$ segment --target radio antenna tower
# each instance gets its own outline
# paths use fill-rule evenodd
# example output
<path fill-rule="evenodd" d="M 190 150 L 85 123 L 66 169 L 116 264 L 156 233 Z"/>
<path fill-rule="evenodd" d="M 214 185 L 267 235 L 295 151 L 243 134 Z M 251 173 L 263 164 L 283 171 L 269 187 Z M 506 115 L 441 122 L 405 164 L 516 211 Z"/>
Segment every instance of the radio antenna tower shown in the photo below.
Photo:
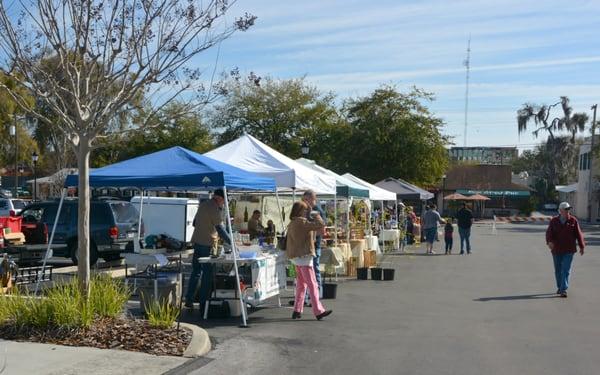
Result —
<path fill-rule="evenodd" d="M 463 63 L 466 68 L 466 79 L 465 102 L 464 128 L 463 146 L 466 147 L 467 145 L 467 136 L 468 116 L 468 112 L 469 90 L 470 66 L 470 54 L 471 50 L 470 48 L 471 36 L 469 35 L 467 52 L 467 56 Z"/>

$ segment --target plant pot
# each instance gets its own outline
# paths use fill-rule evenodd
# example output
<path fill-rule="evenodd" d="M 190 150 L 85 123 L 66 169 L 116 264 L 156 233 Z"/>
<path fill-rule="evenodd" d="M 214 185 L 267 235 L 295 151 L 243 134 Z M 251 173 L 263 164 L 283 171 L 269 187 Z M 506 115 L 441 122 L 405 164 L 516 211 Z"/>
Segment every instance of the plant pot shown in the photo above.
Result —
<path fill-rule="evenodd" d="M 362 280 L 367 280 L 368 278 L 368 270 L 370 269 L 362 267 L 364 268 L 356 268 L 357 274 L 357 279 Z"/>
<path fill-rule="evenodd" d="M 395 269 L 391 268 L 386 268 L 384 269 L 383 270 L 383 280 L 386 281 L 390 281 L 394 280 L 395 273 Z"/>
<path fill-rule="evenodd" d="M 337 293 L 337 286 L 339 285 L 332 283 L 324 283 L 322 284 L 323 292 L 323 299 L 336 299 Z"/>
<path fill-rule="evenodd" d="M 371 268 L 371 279 L 374 280 L 382 280 L 382 273 L 383 269 L 379 267 L 375 267 Z"/>

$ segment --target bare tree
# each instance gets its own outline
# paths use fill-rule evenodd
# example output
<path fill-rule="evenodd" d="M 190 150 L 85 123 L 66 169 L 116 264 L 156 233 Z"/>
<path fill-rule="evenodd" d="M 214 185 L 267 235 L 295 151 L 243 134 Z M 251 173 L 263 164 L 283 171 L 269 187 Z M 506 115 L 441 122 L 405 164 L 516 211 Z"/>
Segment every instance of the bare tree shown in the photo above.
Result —
<path fill-rule="evenodd" d="M 537 138 L 543 130 L 548 133 L 548 138 L 546 142 L 546 149 L 549 154 L 556 156 L 548 159 L 548 176 L 553 188 L 558 182 L 560 163 L 564 163 L 564 159 L 575 157 L 572 150 L 575 143 L 576 133 L 585 131 L 585 126 L 588 120 L 588 115 L 584 113 L 573 113 L 573 109 L 570 105 L 568 97 L 562 96 L 559 102 L 549 105 L 524 104 L 517 112 L 517 121 L 519 134 L 527 131 L 528 126 L 532 121 L 537 128 L 531 132 Z M 562 108 L 562 116 L 558 117 L 551 117 L 552 109 L 559 106 Z M 559 134 L 564 131 L 571 133 L 570 141 L 567 141 Z"/>
<path fill-rule="evenodd" d="M 68 136 L 77 156 L 79 208 L 78 242 L 79 274 L 83 291 L 89 293 L 89 160 L 94 141 L 115 130 L 112 119 L 128 109 L 128 103 L 140 95 L 151 99 L 157 110 L 185 91 L 193 91 L 195 99 L 204 100 L 211 90 L 201 84 L 201 70 L 190 66 L 192 59 L 239 30 L 244 31 L 254 24 L 255 16 L 246 14 L 227 25 L 224 18 L 235 1 L 221 0 L 204 1 L 198 0 L 16 0 L 12 2 L 0 1 L 0 45 L 7 59 L 0 68 L 28 89 L 37 100 L 42 102 L 59 121 L 54 123 L 42 113 L 29 106 L 24 97 L 11 90 L 14 100 L 43 121 L 52 123 Z"/>

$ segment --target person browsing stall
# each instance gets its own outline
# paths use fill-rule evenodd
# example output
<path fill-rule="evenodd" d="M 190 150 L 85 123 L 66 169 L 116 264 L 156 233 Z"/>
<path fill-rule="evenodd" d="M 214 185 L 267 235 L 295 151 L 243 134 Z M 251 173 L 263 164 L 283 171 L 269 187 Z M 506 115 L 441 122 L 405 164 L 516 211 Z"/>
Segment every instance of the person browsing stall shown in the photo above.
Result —
<path fill-rule="evenodd" d="M 294 305 L 294 311 L 292 315 L 292 319 L 300 319 L 303 311 L 305 294 L 307 289 L 311 299 L 312 310 L 316 318 L 319 320 L 331 314 L 333 310 L 326 310 L 320 302 L 318 285 L 315 276 L 313 265 L 315 254 L 315 233 L 323 230 L 325 226 L 324 222 L 320 215 L 315 215 L 311 222 L 306 219 L 307 214 L 310 213 L 310 208 L 304 201 L 300 201 L 293 204 L 290 216 L 290 223 L 288 227 L 286 245 L 286 252 L 287 256 L 294 265 L 296 272 L 296 289 Z"/>
<path fill-rule="evenodd" d="M 261 221 L 261 212 L 258 210 L 254 210 L 252 215 L 248 222 L 248 232 L 250 236 L 250 240 L 258 238 L 264 235 L 265 229 Z"/>
<path fill-rule="evenodd" d="M 193 308 L 194 297 L 197 289 L 198 280 L 201 279 L 200 290 L 200 308 L 202 312 L 204 304 L 210 296 L 213 278 L 212 265 L 203 263 L 199 264 L 198 259 L 203 257 L 207 257 L 216 252 L 219 237 L 228 244 L 231 244 L 231 240 L 223 225 L 222 212 L 224 204 L 224 193 L 222 189 L 218 189 L 213 192 L 212 198 L 201 203 L 200 204 L 193 223 L 194 229 L 191 240 L 193 244 L 194 248 L 192 263 L 192 271 L 188 285 L 185 306 L 189 308 Z"/>

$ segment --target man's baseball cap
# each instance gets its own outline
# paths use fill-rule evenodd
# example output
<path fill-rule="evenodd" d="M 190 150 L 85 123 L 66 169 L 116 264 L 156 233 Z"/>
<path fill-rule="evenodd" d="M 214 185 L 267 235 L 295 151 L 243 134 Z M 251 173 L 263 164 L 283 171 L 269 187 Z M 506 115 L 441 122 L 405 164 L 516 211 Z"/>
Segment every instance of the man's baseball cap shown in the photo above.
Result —
<path fill-rule="evenodd" d="M 571 205 L 567 202 L 561 202 L 559 205 L 559 209 L 566 210 L 570 209 L 571 207 Z"/>

